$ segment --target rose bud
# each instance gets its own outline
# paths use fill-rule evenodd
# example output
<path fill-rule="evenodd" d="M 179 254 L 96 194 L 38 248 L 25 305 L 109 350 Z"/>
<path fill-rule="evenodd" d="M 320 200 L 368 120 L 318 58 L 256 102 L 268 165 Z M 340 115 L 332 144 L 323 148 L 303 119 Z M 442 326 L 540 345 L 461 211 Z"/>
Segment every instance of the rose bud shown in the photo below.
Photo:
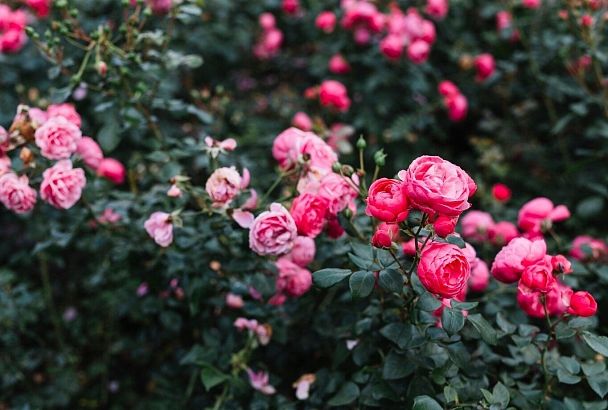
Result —
<path fill-rule="evenodd" d="M 511 192 L 510 188 L 506 185 L 501 183 L 498 183 L 493 185 L 491 192 L 494 199 L 499 202 L 508 202 L 511 197 Z"/>
<path fill-rule="evenodd" d="M 453 298 L 461 293 L 466 286 L 470 273 L 470 265 L 464 253 L 457 246 L 447 243 L 434 242 L 425 246 L 420 255 L 420 262 L 418 268 L 418 275 L 421 282 L 428 291 L 444 298 Z"/>
<path fill-rule="evenodd" d="M 372 238 L 372 245 L 379 248 L 389 248 L 392 246 L 392 242 L 399 236 L 399 228 L 397 224 L 381 223 L 378 227 Z"/>
<path fill-rule="evenodd" d="M 589 292 L 583 291 L 579 291 L 574 293 L 573 293 L 570 299 L 570 306 L 568 312 L 573 315 L 585 317 L 593 316 L 597 310 L 597 303 L 593 297 Z"/>
<path fill-rule="evenodd" d="M 477 73 L 476 78 L 479 81 L 483 81 L 491 77 L 495 70 L 495 61 L 492 55 L 488 53 L 484 53 L 477 56 L 474 61 L 474 65 Z"/>
<path fill-rule="evenodd" d="M 370 186 L 367 201 L 366 214 L 384 222 L 391 223 L 397 223 L 401 222 L 407 218 L 408 210 L 408 201 L 401 180 L 382 178 L 377 180 Z"/>
<path fill-rule="evenodd" d="M 555 281 L 555 278 L 552 273 L 552 267 L 543 261 L 541 261 L 533 265 L 527 266 L 522 273 L 521 280 L 522 284 L 534 291 L 537 291 L 542 293 L 546 293 L 550 291 Z"/>
<path fill-rule="evenodd" d="M 441 215 L 434 221 L 433 226 L 436 234 L 441 237 L 444 238 L 449 235 L 453 233 L 458 220 L 458 218 L 452 218 L 445 216 Z"/>
<path fill-rule="evenodd" d="M 118 185 L 123 183 L 125 179 L 126 173 L 125 167 L 122 163 L 117 160 L 113 158 L 105 158 L 101 160 L 97 169 L 97 175 L 107 179 L 114 183 Z"/>
<path fill-rule="evenodd" d="M 572 273 L 573 271 L 571 263 L 565 256 L 561 255 L 556 255 L 551 257 L 551 262 L 554 272 L 565 274 Z"/>

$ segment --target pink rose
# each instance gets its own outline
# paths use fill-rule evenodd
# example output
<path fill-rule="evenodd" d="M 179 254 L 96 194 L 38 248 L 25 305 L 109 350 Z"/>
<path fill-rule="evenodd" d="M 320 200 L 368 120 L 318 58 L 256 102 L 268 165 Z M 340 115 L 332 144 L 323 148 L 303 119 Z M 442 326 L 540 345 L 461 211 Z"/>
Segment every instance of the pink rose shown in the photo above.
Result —
<path fill-rule="evenodd" d="M 540 8 L 542 1 L 543 0 L 522 0 L 522 5 L 527 8 L 531 9 L 535 9 Z"/>
<path fill-rule="evenodd" d="M 377 228 L 373 236 L 371 241 L 373 246 L 380 248 L 391 248 L 393 243 L 399 236 L 399 226 L 396 224 L 390 224 L 382 222 Z"/>
<path fill-rule="evenodd" d="M 225 300 L 226 306 L 227 306 L 234 309 L 239 309 L 243 307 L 244 306 L 244 302 L 241 296 L 230 292 L 226 294 Z"/>
<path fill-rule="evenodd" d="M 35 139 L 36 145 L 41 149 L 41 153 L 45 158 L 57 160 L 69 158 L 77 149 L 77 145 L 82 137 L 80 129 L 74 124 L 63 117 L 52 117 L 39 128 L 35 131 Z"/>
<path fill-rule="evenodd" d="M 86 180 L 84 170 L 80 168 L 74 169 L 70 160 L 61 160 L 54 165 L 43 172 L 43 180 L 40 186 L 40 198 L 57 208 L 64 209 L 69 209 L 80 199 L 83 189 L 86 184 Z"/>
<path fill-rule="evenodd" d="M 281 205 L 277 203 L 270 204 L 270 210 L 263 212 L 256 218 L 251 226 L 249 236 L 249 245 L 252 250 L 260 255 L 281 255 L 290 251 L 297 236 L 297 227 L 290 213 Z"/>
<path fill-rule="evenodd" d="M 551 256 L 551 262 L 552 268 L 554 273 L 559 274 L 568 274 L 573 272 L 572 265 L 570 261 L 566 257 L 562 255 Z"/>
<path fill-rule="evenodd" d="M 44 18 L 49 15 L 52 3 L 52 0 L 26 0 L 26 4 L 35 11 L 36 15 L 40 18 Z"/>
<path fill-rule="evenodd" d="M 428 59 L 431 47 L 430 48 L 430 44 L 425 41 L 420 39 L 413 42 L 409 45 L 407 50 L 408 58 L 415 64 L 420 64 L 424 62 Z"/>
<path fill-rule="evenodd" d="M 466 97 L 463 94 L 459 94 L 452 97 L 444 99 L 445 104 L 448 110 L 448 115 L 450 119 L 454 122 L 458 122 L 463 120 L 467 116 L 468 110 L 468 102 Z"/>
<path fill-rule="evenodd" d="M 492 186 L 491 192 L 494 199 L 499 202 L 503 203 L 509 201 L 512 195 L 511 190 L 507 185 L 501 183 L 497 183 Z"/>
<path fill-rule="evenodd" d="M 416 248 L 415 239 L 411 239 L 411 240 L 402 243 L 402 249 L 404 254 L 410 256 L 415 256 L 417 253 Z"/>
<path fill-rule="evenodd" d="M 333 239 L 337 239 L 341 237 L 345 232 L 338 219 L 336 216 L 330 216 L 328 219 L 327 223 L 326 232 L 329 238 Z"/>
<path fill-rule="evenodd" d="M 82 159 L 86 166 L 94 170 L 96 170 L 100 163 L 103 158 L 103 153 L 101 149 L 97 143 L 91 138 L 85 136 L 80 139 L 77 144 L 76 152 Z"/>
<path fill-rule="evenodd" d="M 316 17 L 315 22 L 316 27 L 321 30 L 328 34 L 334 31 L 336 23 L 336 16 L 333 12 L 329 11 L 323 11 Z"/>
<path fill-rule="evenodd" d="M 305 236 L 298 236 L 295 240 L 293 246 L 291 250 L 285 257 L 301 267 L 305 267 L 313 261 L 315 256 L 316 250 L 316 246 L 314 241 L 312 238 Z"/>
<path fill-rule="evenodd" d="M 173 226 L 170 214 L 163 212 L 153 212 L 150 216 L 144 223 L 144 227 L 149 236 L 161 247 L 167 247 L 173 242 Z"/>
<path fill-rule="evenodd" d="M 483 81 L 491 77 L 495 70 L 495 61 L 492 55 L 488 53 L 483 53 L 474 58 L 474 65 L 477 73 L 475 78 L 479 81 Z"/>
<path fill-rule="evenodd" d="M 574 258 L 580 261 L 595 260 L 599 259 L 608 254 L 608 247 L 604 241 L 587 235 L 576 236 L 573 242 L 570 252 L 570 255 Z"/>
<path fill-rule="evenodd" d="M 0 202 L 8 209 L 16 213 L 21 214 L 31 211 L 35 206 L 37 194 L 35 190 L 30 187 L 28 177 L 24 175 L 18 176 L 11 171 L 0 176 Z"/>
<path fill-rule="evenodd" d="M 475 262 L 471 266 L 471 273 L 469 279 L 469 286 L 472 291 L 477 292 L 482 292 L 488 287 L 489 283 L 490 275 L 489 271 L 488 266 L 482 259 L 476 258 Z"/>
<path fill-rule="evenodd" d="M 325 224 L 328 207 L 328 200 L 321 196 L 308 193 L 304 193 L 293 200 L 290 212 L 296 225 L 298 230 L 298 234 L 314 238 L 322 232 Z"/>
<path fill-rule="evenodd" d="M 269 376 L 267 372 L 263 371 L 255 372 L 249 368 L 247 368 L 246 371 L 248 375 L 250 384 L 255 390 L 259 391 L 263 394 L 268 395 L 272 395 L 276 393 L 276 389 L 271 385 L 269 383 Z"/>
<path fill-rule="evenodd" d="M 0 52 L 5 53 L 16 53 L 21 50 L 27 41 L 27 36 L 24 30 L 20 29 L 10 29 L 0 34 Z"/>
<path fill-rule="evenodd" d="M 397 35 L 390 34 L 380 41 L 380 50 L 384 56 L 390 60 L 396 61 L 402 56 L 404 48 L 404 43 L 401 37 Z"/>
<path fill-rule="evenodd" d="M 504 283 L 512 283 L 518 281 L 526 266 L 533 264 L 544 259 L 546 252 L 546 243 L 541 240 L 531 241 L 525 238 L 515 238 L 506 245 L 496 256 L 491 269 L 492 275 L 498 280 Z"/>
<path fill-rule="evenodd" d="M 285 14 L 292 15 L 298 14 L 300 11 L 300 5 L 299 0 L 282 0 L 282 8 L 285 13 Z"/>
<path fill-rule="evenodd" d="M 3 154 L 0 153 L 0 176 L 4 174 L 9 172 L 11 169 L 12 164 L 11 159 L 7 155 Z"/>
<path fill-rule="evenodd" d="M 350 64 L 348 62 L 342 55 L 338 54 L 334 54 L 330 59 L 328 64 L 328 68 L 330 72 L 340 75 L 349 73 L 351 70 Z"/>
<path fill-rule="evenodd" d="M 123 164 L 117 160 L 113 158 L 103 158 L 100 162 L 96 170 L 97 175 L 101 177 L 105 178 L 118 185 L 122 184 L 124 182 L 126 175 L 126 170 Z"/>
<path fill-rule="evenodd" d="M 322 106 L 337 110 L 337 111 L 344 112 L 348 111 L 351 104 L 351 101 L 348 95 L 346 87 L 340 82 L 333 80 L 324 80 L 320 86 L 319 91 L 319 100 Z"/>
<path fill-rule="evenodd" d="M 242 185 L 242 180 L 241 176 L 237 171 L 235 167 L 223 167 L 215 170 L 208 179 L 205 186 L 206 191 L 212 200 L 215 207 L 216 206 L 228 206 L 236 196 L 240 193 Z"/>
<path fill-rule="evenodd" d="M 443 19 L 447 15 L 449 6 L 448 0 L 427 0 L 427 4 L 425 9 L 426 13 L 435 18 L 439 20 Z"/>
<path fill-rule="evenodd" d="M 438 93 L 445 97 L 451 97 L 460 94 L 460 90 L 458 88 L 453 82 L 447 80 L 443 80 L 438 86 Z"/>
<path fill-rule="evenodd" d="M 270 12 L 265 12 L 260 15 L 258 21 L 259 19 L 259 24 L 262 29 L 267 31 L 272 29 L 276 27 L 276 20 L 273 14 L 269 13 Z"/>
<path fill-rule="evenodd" d="M 461 218 L 462 234 L 465 239 L 477 242 L 484 242 L 488 237 L 488 230 L 492 228 L 495 224 L 493 218 L 489 213 L 481 211 L 474 210 L 468 212 Z"/>
<path fill-rule="evenodd" d="M 369 189 L 367 201 L 366 214 L 384 222 L 391 223 L 399 223 L 403 221 L 407 218 L 409 206 L 408 200 L 403 182 L 395 179 L 382 178 L 373 182 Z"/>
<path fill-rule="evenodd" d="M 550 228 L 553 222 L 560 222 L 570 218 L 570 213 L 568 208 L 563 205 L 558 205 L 556 208 L 550 199 L 542 197 L 539 197 L 532 200 L 523 205 L 519 212 L 518 219 L 518 226 L 531 237 L 535 237 L 542 236 L 543 229 Z"/>
<path fill-rule="evenodd" d="M 550 263 L 546 263 L 546 261 L 542 260 L 525 267 L 520 280 L 524 285 L 534 291 L 545 293 L 549 292 L 553 286 L 553 282 L 556 280 L 552 272 L 553 268 Z"/>
<path fill-rule="evenodd" d="M 433 222 L 433 228 L 436 234 L 440 237 L 444 238 L 449 235 L 454 233 L 456 225 L 458 221 L 458 217 L 449 217 L 441 215 Z"/>
<path fill-rule="evenodd" d="M 512 223 L 507 221 L 502 221 L 495 224 L 491 227 L 488 232 L 488 238 L 493 245 L 503 246 L 509 243 L 510 241 L 519 236 L 519 233 L 516 226 Z"/>
<path fill-rule="evenodd" d="M 61 116 L 79 128 L 81 127 L 81 117 L 77 112 L 73 104 L 67 103 L 61 104 L 52 104 L 47 108 L 47 112 L 48 118 L 52 118 Z"/>
<path fill-rule="evenodd" d="M 278 293 L 285 293 L 290 296 L 295 297 L 299 297 L 306 293 L 312 286 L 312 275 L 308 270 L 297 265 L 287 258 L 283 257 L 277 260 L 276 265 L 279 272 L 279 275 L 276 282 L 276 289 Z"/>
<path fill-rule="evenodd" d="M 159 15 L 166 14 L 171 10 L 172 4 L 172 0 L 147 0 L 147 3 L 153 12 L 155 14 Z"/>
<path fill-rule="evenodd" d="M 47 112 L 38 108 L 30 108 L 28 112 L 28 115 L 33 127 L 36 128 L 40 127 L 43 124 L 47 121 L 48 121 L 48 116 Z"/>
<path fill-rule="evenodd" d="M 302 112 L 297 112 L 294 116 L 292 120 L 292 125 L 295 127 L 307 132 L 312 130 L 313 124 L 311 119 L 306 113 Z"/>
<path fill-rule="evenodd" d="M 420 280 L 424 287 L 430 292 L 445 298 L 452 298 L 456 296 L 465 289 L 470 273 L 470 265 L 464 253 L 456 246 L 448 243 L 432 242 L 424 247 L 421 253 L 417 272 Z"/>
<path fill-rule="evenodd" d="M 419 209 L 432 216 L 438 214 L 453 217 L 457 217 L 472 205 L 467 201 L 475 193 L 477 188 L 475 183 L 464 170 L 448 161 L 436 156 L 423 156 L 414 160 L 406 171 L 400 171 L 399 176 L 404 181 L 406 193 L 412 207 Z"/>
<path fill-rule="evenodd" d="M 337 155 L 328 144 L 312 132 L 305 132 L 293 127 L 284 131 L 275 138 L 272 149 L 273 157 L 278 161 L 281 168 L 287 170 L 301 163 L 307 158 L 309 166 L 317 167 L 327 171 L 331 170 L 333 163 L 337 161 Z"/>
<path fill-rule="evenodd" d="M 547 313 L 552 316 L 559 316 L 566 312 L 570 303 L 572 292 L 570 288 L 560 283 L 556 279 L 553 283 L 550 290 L 546 295 Z M 521 281 L 518 286 L 517 301 L 521 308 L 530 316 L 538 318 L 545 318 L 545 310 L 541 298 L 542 293 L 526 287 Z"/>
<path fill-rule="evenodd" d="M 576 316 L 587 317 L 592 316 L 596 313 L 597 309 L 597 304 L 595 300 L 592 295 L 588 292 L 583 291 L 579 291 L 572 294 L 569 307 L 568 312 Z"/>
<path fill-rule="evenodd" d="M 8 149 L 10 144 L 10 137 L 7 131 L 1 126 L 0 127 L 0 155 L 4 154 Z"/>

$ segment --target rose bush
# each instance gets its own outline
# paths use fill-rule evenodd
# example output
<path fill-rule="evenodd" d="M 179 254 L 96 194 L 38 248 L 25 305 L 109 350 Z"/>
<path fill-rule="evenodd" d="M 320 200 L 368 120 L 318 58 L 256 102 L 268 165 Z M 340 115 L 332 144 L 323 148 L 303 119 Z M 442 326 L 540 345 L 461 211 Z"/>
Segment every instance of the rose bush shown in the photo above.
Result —
<path fill-rule="evenodd" d="M 608 5 L 601 1 L 295 0 L 231 1 L 207 0 L 8 0 L 0 4 L 0 294 L 0 408 L 239 408 L 604 409 L 608 392 L 606 307 L 608 275 L 605 213 L 608 103 L 604 48 Z"/>

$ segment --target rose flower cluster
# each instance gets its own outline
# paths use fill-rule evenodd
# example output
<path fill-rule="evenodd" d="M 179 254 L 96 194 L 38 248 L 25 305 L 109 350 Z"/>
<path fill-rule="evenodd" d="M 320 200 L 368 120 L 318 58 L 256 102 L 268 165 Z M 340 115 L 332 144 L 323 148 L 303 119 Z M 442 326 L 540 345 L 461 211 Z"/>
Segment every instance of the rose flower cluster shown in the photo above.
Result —
<path fill-rule="evenodd" d="M 30 212 L 35 206 L 37 199 L 37 192 L 30 185 L 30 178 L 39 178 L 36 173 L 42 162 L 53 164 L 42 172 L 42 180 L 39 187 L 40 199 L 59 209 L 69 209 L 80 199 L 86 180 L 84 169 L 73 167 L 73 161 L 82 160 L 84 164 L 99 175 L 117 183 L 122 183 L 125 176 L 124 166 L 113 158 L 104 158 L 102 150 L 94 140 L 82 135 L 80 116 L 72 104 L 52 104 L 45 110 L 24 106 L 20 106 L 13 122 L 8 131 L 0 126 L 0 201 L 6 208 L 20 214 Z M 18 161 L 11 158 L 8 154 L 19 149 Z M 37 161 L 38 153 L 41 158 Z"/>

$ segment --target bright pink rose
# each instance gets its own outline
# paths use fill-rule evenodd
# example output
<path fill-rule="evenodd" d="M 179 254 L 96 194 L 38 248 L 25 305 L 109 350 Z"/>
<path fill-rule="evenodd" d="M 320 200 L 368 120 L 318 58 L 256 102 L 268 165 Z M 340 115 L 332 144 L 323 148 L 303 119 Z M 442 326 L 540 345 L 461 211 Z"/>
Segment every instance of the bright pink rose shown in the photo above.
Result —
<path fill-rule="evenodd" d="M 483 81 L 491 77 L 495 70 L 495 66 L 496 66 L 494 58 L 491 54 L 487 53 L 483 53 L 474 58 L 474 65 L 477 73 L 476 78 L 479 81 Z"/>
<path fill-rule="evenodd" d="M 550 263 L 545 263 L 543 260 L 536 263 L 525 267 L 520 280 L 526 286 L 532 290 L 537 292 L 546 293 L 551 290 L 556 279 L 553 275 L 552 271 L 552 267 Z"/>
<path fill-rule="evenodd" d="M 420 39 L 413 42 L 409 45 L 407 50 L 408 58 L 415 64 L 420 64 L 424 62 L 428 59 L 430 52 L 430 48 L 431 50 L 430 44 L 425 41 Z"/>
<path fill-rule="evenodd" d="M 236 196 L 240 193 L 242 185 L 242 180 L 241 176 L 237 171 L 235 167 L 223 167 L 215 170 L 208 179 L 205 186 L 206 191 L 212 200 L 215 207 L 216 206 L 228 206 Z"/>
<path fill-rule="evenodd" d="M 11 159 L 7 155 L 3 154 L 0 153 L 0 176 L 7 173 L 11 170 L 12 164 Z"/>
<path fill-rule="evenodd" d="M 568 310 L 570 314 L 577 316 L 586 317 L 592 316 L 596 313 L 597 309 L 597 304 L 595 300 L 592 295 L 588 292 L 584 291 L 579 291 L 572 294 L 570 301 L 570 305 Z"/>
<path fill-rule="evenodd" d="M 327 199 L 321 196 L 307 193 L 304 193 L 293 200 L 290 212 L 296 225 L 298 230 L 298 234 L 314 238 L 322 232 L 325 224 L 329 204 Z"/>
<path fill-rule="evenodd" d="M 422 34 L 420 40 L 424 41 L 429 44 L 429 46 L 433 44 L 435 42 L 436 38 L 436 31 L 435 26 L 432 22 L 428 20 L 424 20 L 422 23 Z"/>
<path fill-rule="evenodd" d="M 553 271 L 557 274 L 568 274 L 573 272 L 572 265 L 570 261 L 566 257 L 562 255 L 556 255 L 551 257 L 551 263 Z"/>
<path fill-rule="evenodd" d="M 86 166 L 94 170 L 98 168 L 99 164 L 103 158 L 103 153 L 99 145 L 91 138 L 85 136 L 80 139 L 77 144 L 77 148 L 76 152 L 82 159 Z"/>
<path fill-rule="evenodd" d="M 536 237 L 541 236 L 544 229 L 550 228 L 553 222 L 560 222 L 570 218 L 570 213 L 567 207 L 559 204 L 556 208 L 550 199 L 541 197 L 532 200 L 523 205 L 519 212 L 518 219 L 518 226 L 531 237 Z"/>
<path fill-rule="evenodd" d="M 532 9 L 536 9 L 541 7 L 542 1 L 543 0 L 522 0 L 522 5 L 527 8 Z"/>
<path fill-rule="evenodd" d="M 0 34 L 0 53 L 16 53 L 21 50 L 27 41 L 27 36 L 24 30 L 20 29 L 10 29 Z"/>
<path fill-rule="evenodd" d="M 289 253 L 284 257 L 289 259 L 296 264 L 302 267 L 305 267 L 313 261 L 315 256 L 316 250 L 316 246 L 314 241 L 312 238 L 305 236 L 299 236 L 295 239 L 293 247 Z"/>
<path fill-rule="evenodd" d="M 163 212 L 153 212 L 150 216 L 144 223 L 144 227 L 150 237 L 161 247 L 167 247 L 173 242 L 173 226 L 170 214 Z"/>
<path fill-rule="evenodd" d="M 276 282 L 276 289 L 278 293 L 285 293 L 293 297 L 299 297 L 306 293 L 312 286 L 312 274 L 306 269 L 301 267 L 294 263 L 286 257 L 282 257 L 277 260 L 276 265 L 279 272 L 279 275 Z"/>
<path fill-rule="evenodd" d="M 292 125 L 295 127 L 307 132 L 312 130 L 313 124 L 311 118 L 306 113 L 302 112 L 297 112 L 294 116 L 292 120 Z"/>
<path fill-rule="evenodd" d="M 507 11 L 502 10 L 504 11 L 499 11 L 496 16 L 496 22 L 497 30 L 500 31 L 505 30 L 511 28 L 512 24 L 512 15 Z"/>
<path fill-rule="evenodd" d="M 266 13 L 262 13 L 259 17 L 259 24 L 262 29 L 267 31 L 272 29 L 276 27 L 276 20 L 273 14 L 272 14 L 268 12 L 264 12 Z"/>
<path fill-rule="evenodd" d="M 457 217 L 472 205 L 467 201 L 475 193 L 477 188 L 475 183 L 464 170 L 448 161 L 436 156 L 421 156 L 413 161 L 406 171 L 399 171 L 399 176 L 404 182 L 405 190 L 411 206 L 421 210 L 432 216 L 438 214 L 451 217 Z"/>
<path fill-rule="evenodd" d="M 569 287 L 562 284 L 557 280 L 553 282 L 550 290 L 546 295 L 547 313 L 552 316 L 559 316 L 566 312 L 570 304 L 570 300 L 573 292 Z M 518 288 L 517 300 L 521 308 L 530 316 L 538 318 L 545 318 L 545 311 L 541 297 L 542 293 L 533 290 L 527 287 L 520 281 Z"/>
<path fill-rule="evenodd" d="M 458 221 L 458 217 L 449 217 L 441 215 L 433 222 L 433 227 L 436 234 L 441 237 L 444 238 L 450 234 L 454 233 L 456 225 Z"/>
<path fill-rule="evenodd" d="M 338 54 L 334 54 L 330 59 L 328 63 L 328 68 L 330 72 L 340 75 L 349 73 L 351 70 L 350 64 L 348 62 L 342 55 Z"/>
<path fill-rule="evenodd" d="M 115 184 L 119 185 L 123 183 L 125 179 L 126 175 L 126 170 L 123 164 L 117 160 L 113 158 L 103 158 L 100 162 L 96 170 L 97 175 L 107 179 Z"/>
<path fill-rule="evenodd" d="M 45 158 L 57 160 L 69 158 L 77 149 L 77 144 L 83 136 L 78 126 L 63 117 L 59 116 L 51 118 L 39 128 L 35 131 L 35 139 L 36 145 L 41 149 L 41 153 Z"/>
<path fill-rule="evenodd" d="M 489 229 L 488 234 L 488 238 L 492 244 L 499 246 L 503 246 L 509 243 L 509 242 L 520 235 L 517 228 L 513 223 L 506 221 L 502 221 L 495 224 Z"/>
<path fill-rule="evenodd" d="M 330 218 L 329 216 L 327 223 L 326 232 L 329 238 L 333 239 L 337 239 L 344 235 L 345 231 L 341 225 L 337 217 L 335 216 L 331 216 Z"/>
<path fill-rule="evenodd" d="M 251 226 L 249 236 L 249 245 L 252 250 L 260 255 L 281 255 L 290 251 L 297 236 L 297 227 L 291 215 L 283 206 L 277 203 L 270 204 L 270 210 L 263 212 L 256 218 Z"/>
<path fill-rule="evenodd" d="M 369 189 L 367 201 L 366 214 L 384 222 L 391 223 L 399 223 L 406 219 L 408 214 L 409 204 L 403 184 L 403 182 L 395 179 L 382 178 L 373 182 Z"/>
<path fill-rule="evenodd" d="M 458 88 L 453 82 L 447 80 L 441 81 L 438 86 L 438 93 L 445 97 L 452 97 L 457 95 L 460 94 L 460 90 Z"/>
<path fill-rule="evenodd" d="M 599 259 L 608 254 L 608 247 L 604 241 L 587 235 L 576 236 L 573 242 L 570 252 L 570 255 L 574 258 L 580 261 L 595 260 Z"/>
<path fill-rule="evenodd" d="M 487 265 L 482 259 L 476 258 L 475 262 L 471 266 L 471 272 L 468 283 L 471 290 L 475 292 L 482 292 L 488 287 L 489 283 L 490 275 L 489 270 Z"/>
<path fill-rule="evenodd" d="M 36 15 L 40 18 L 44 18 L 49 15 L 52 3 L 52 0 L 25 0 L 26 4 L 35 11 Z"/>
<path fill-rule="evenodd" d="M 81 127 L 81 117 L 77 112 L 74 105 L 69 103 L 65 103 L 61 104 L 52 104 L 47 108 L 47 112 L 48 118 L 52 118 L 61 116 L 68 120 L 79 128 Z"/>
<path fill-rule="evenodd" d="M 467 116 L 468 110 L 468 100 L 463 94 L 459 94 L 449 98 L 446 98 L 444 101 L 446 106 L 448 110 L 448 115 L 450 119 L 454 122 L 458 122 L 463 120 Z"/>
<path fill-rule="evenodd" d="M 333 12 L 329 11 L 323 11 L 316 17 L 315 24 L 317 28 L 325 32 L 325 33 L 329 33 L 333 32 L 336 24 L 336 16 Z"/>
<path fill-rule="evenodd" d="M 285 14 L 292 15 L 299 13 L 300 9 L 300 5 L 299 0 L 282 0 L 282 8 Z"/>
<path fill-rule="evenodd" d="M 410 256 L 415 256 L 417 252 L 416 253 L 416 248 L 415 239 L 411 239 L 411 240 L 402 243 L 402 249 L 404 254 Z"/>
<path fill-rule="evenodd" d="M 30 187 L 28 177 L 24 175 L 18 176 L 11 171 L 0 176 L 0 202 L 8 209 L 16 213 L 21 214 L 29 212 L 34 208 L 37 195 L 35 190 Z"/>
<path fill-rule="evenodd" d="M 484 242 L 488 237 L 488 231 L 493 227 L 495 223 L 492 217 L 489 213 L 481 211 L 474 210 L 468 212 L 461 218 L 462 234 L 465 239 L 477 242 Z"/>
<path fill-rule="evenodd" d="M 544 259 L 546 252 L 546 243 L 541 240 L 531 241 L 525 238 L 515 238 L 506 245 L 501 250 L 496 256 L 491 269 L 492 275 L 498 280 L 504 283 L 512 283 L 518 281 L 526 266 L 533 264 Z"/>
<path fill-rule="evenodd" d="M 426 13 L 438 20 L 444 19 L 448 12 L 449 5 L 448 0 L 427 0 L 427 4 L 425 9 Z"/>
<path fill-rule="evenodd" d="M 395 34 L 390 34 L 380 41 L 380 50 L 384 56 L 393 61 L 398 60 L 402 56 L 405 46 L 402 38 Z"/>
<path fill-rule="evenodd" d="M 380 248 L 391 248 L 392 244 L 399 236 L 399 226 L 396 224 L 390 224 L 382 222 L 377 228 L 372 238 L 371 242 L 373 246 Z"/>
<path fill-rule="evenodd" d="M 351 103 L 346 87 L 340 82 L 333 80 L 326 80 L 321 83 L 319 90 L 319 100 L 322 106 L 337 110 L 337 111 L 344 112 L 348 111 Z"/>
<path fill-rule="evenodd" d="M 453 298 L 463 291 L 466 286 L 470 273 L 470 265 L 464 253 L 456 246 L 448 243 L 432 242 L 424 247 L 421 253 L 417 272 L 421 282 L 428 291 L 445 298 Z"/>
<path fill-rule="evenodd" d="M 64 209 L 69 209 L 80 199 L 83 189 L 86 184 L 86 180 L 84 170 L 80 168 L 74 169 L 70 160 L 61 160 L 54 165 L 43 172 L 43 180 L 40 186 L 40 198 L 57 208 Z"/>
<path fill-rule="evenodd" d="M 27 15 L 21 10 L 17 10 L 13 11 L 8 5 L 4 4 L 0 4 L 0 31 L 5 31 L 13 29 L 17 29 L 22 30 L 26 28 L 27 22 Z"/>
<path fill-rule="evenodd" d="M 355 210 L 357 209 L 354 202 L 360 193 L 355 188 L 359 183 L 358 178 L 354 174 L 349 183 L 347 178 L 333 172 L 329 172 L 321 177 L 318 181 L 313 180 L 308 183 L 298 185 L 298 191 L 301 193 L 312 193 L 317 194 L 325 198 L 329 201 L 329 214 L 336 215 L 348 207 Z"/>
<path fill-rule="evenodd" d="M 491 192 L 494 199 L 499 202 L 506 202 L 510 200 L 512 193 L 511 194 L 511 189 L 506 185 L 501 183 L 497 183 L 492 186 L 492 188 Z"/>

